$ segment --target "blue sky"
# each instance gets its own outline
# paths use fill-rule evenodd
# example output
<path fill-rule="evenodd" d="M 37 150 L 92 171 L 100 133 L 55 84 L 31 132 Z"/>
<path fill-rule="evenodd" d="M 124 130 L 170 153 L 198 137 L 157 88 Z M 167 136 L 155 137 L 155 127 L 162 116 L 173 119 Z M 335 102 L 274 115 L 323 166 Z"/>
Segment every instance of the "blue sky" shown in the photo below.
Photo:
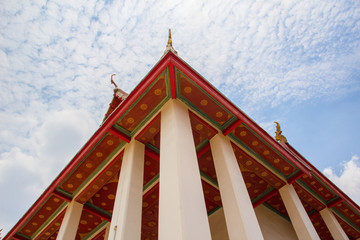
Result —
<path fill-rule="evenodd" d="M 4 1 L 0 10 L 0 152 L 0 227 L 6 233 L 26 211 L 99 126 L 112 97 L 111 74 L 116 73 L 115 81 L 123 90 L 130 92 L 161 57 L 167 42 L 168 28 L 172 28 L 173 45 L 181 57 L 273 136 L 275 129 L 274 121 L 279 121 L 289 142 L 314 165 L 360 204 L 360 110 L 360 5 L 355 1 L 242 1 L 182 0 L 166 1 L 162 0 L 144 1 Z"/>

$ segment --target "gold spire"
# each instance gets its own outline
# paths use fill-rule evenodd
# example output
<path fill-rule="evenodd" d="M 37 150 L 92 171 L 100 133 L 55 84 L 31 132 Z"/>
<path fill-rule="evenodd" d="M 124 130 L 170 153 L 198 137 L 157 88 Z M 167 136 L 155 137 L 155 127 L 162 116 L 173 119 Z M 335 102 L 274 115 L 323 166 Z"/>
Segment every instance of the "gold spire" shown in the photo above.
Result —
<path fill-rule="evenodd" d="M 169 27 L 169 32 L 168 41 L 165 52 L 164 53 L 162 57 L 163 57 L 170 51 L 176 55 L 177 55 L 177 53 L 175 49 L 173 48 L 172 43 L 171 30 Z"/>
<path fill-rule="evenodd" d="M 280 128 L 280 124 L 277 122 L 273 122 L 276 123 L 277 127 L 276 125 L 276 130 L 275 135 L 276 133 L 275 138 L 275 140 L 279 142 L 287 143 L 287 141 L 286 137 L 282 135 L 282 132 Z"/>
<path fill-rule="evenodd" d="M 169 27 L 169 32 L 168 45 L 172 46 L 171 32 L 171 30 Z"/>

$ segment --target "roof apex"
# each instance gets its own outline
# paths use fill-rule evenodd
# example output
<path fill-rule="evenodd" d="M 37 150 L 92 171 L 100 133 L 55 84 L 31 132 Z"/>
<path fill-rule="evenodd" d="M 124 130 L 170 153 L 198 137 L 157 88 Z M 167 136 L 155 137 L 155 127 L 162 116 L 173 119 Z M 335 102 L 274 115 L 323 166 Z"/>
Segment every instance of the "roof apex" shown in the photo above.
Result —
<path fill-rule="evenodd" d="M 162 58 L 170 51 L 176 55 L 176 56 L 178 55 L 176 50 L 173 48 L 172 43 L 171 33 L 171 29 L 169 29 L 169 33 L 168 42 L 166 48 L 162 57 Z"/>

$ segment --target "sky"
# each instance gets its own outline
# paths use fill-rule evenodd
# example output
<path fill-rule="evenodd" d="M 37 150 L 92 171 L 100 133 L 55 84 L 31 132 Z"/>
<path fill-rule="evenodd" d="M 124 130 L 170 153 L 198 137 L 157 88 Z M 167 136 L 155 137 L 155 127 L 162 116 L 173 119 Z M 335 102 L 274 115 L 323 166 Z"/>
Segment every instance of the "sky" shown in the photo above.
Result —
<path fill-rule="evenodd" d="M 331 0 L 327 1 L 301 0 L 288 1 L 260 0 L 218 0 L 157 0 L 141 1 L 137 0 L 73 1 L 28 1 L 1 1 L 0 17 L 0 228 L 4 236 L 25 213 L 52 181 L 98 128 L 112 98 L 113 87 L 110 83 L 110 75 L 116 73 L 114 79 L 118 86 L 129 93 L 159 60 L 167 45 L 168 29 L 172 29 L 173 46 L 181 57 L 249 116 L 273 136 L 275 131 L 274 121 L 278 121 L 290 144 L 356 202 L 360 203 L 360 4 L 356 1 Z"/>

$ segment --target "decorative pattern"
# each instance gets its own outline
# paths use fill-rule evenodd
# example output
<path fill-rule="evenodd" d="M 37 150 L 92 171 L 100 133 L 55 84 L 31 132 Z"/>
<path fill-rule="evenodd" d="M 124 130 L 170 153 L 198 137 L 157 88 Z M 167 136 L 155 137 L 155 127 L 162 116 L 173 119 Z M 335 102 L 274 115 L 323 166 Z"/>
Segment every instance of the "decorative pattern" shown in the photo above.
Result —
<path fill-rule="evenodd" d="M 149 89 L 147 89 L 129 109 L 118 121 L 118 125 L 130 133 L 137 128 L 140 127 L 140 123 L 152 116 L 151 112 L 152 113 L 161 106 L 161 103 L 166 99 L 168 95 L 166 85 L 166 74 L 162 73 Z"/>
<path fill-rule="evenodd" d="M 144 186 L 145 186 L 159 174 L 159 170 L 160 164 L 159 166 L 159 161 L 153 158 L 146 154 L 145 153 L 144 178 Z"/>
<path fill-rule="evenodd" d="M 314 176 L 312 177 L 311 178 L 306 175 L 303 175 L 300 180 L 302 183 L 306 184 L 307 187 L 315 192 L 326 202 L 336 197 L 336 195 L 330 190 Z"/>
<path fill-rule="evenodd" d="M 112 134 L 108 133 L 85 158 L 82 162 L 70 175 L 61 185 L 60 188 L 71 194 L 73 194 L 86 179 L 93 173 L 95 169 L 103 163 L 107 158 L 113 154 L 115 149 L 125 142 Z"/>
<path fill-rule="evenodd" d="M 113 178 L 111 178 L 109 182 L 108 182 L 101 188 L 100 188 L 96 185 L 92 185 L 92 188 L 96 189 L 98 191 L 93 196 L 88 202 L 101 209 L 110 213 L 112 213 L 116 194 L 117 188 L 118 179 L 119 177 L 117 173 Z"/>
<path fill-rule="evenodd" d="M 197 86 L 191 80 L 178 70 L 176 68 L 176 78 L 180 89 L 177 89 L 180 99 L 185 101 L 193 109 L 199 112 L 215 125 L 219 127 L 222 130 L 232 122 L 235 118 L 235 116 L 217 102 L 204 91 Z"/>
<path fill-rule="evenodd" d="M 63 218 L 65 214 L 65 211 L 64 211 L 56 217 L 39 235 L 34 239 L 37 240 L 45 240 L 49 239 L 51 240 L 56 239 L 57 235 L 61 225 Z"/>
<path fill-rule="evenodd" d="M 80 203 L 84 204 L 91 198 L 99 191 L 99 189 L 103 188 L 105 184 L 109 183 L 109 180 L 115 176 L 117 176 L 120 170 L 122 162 L 123 156 L 123 152 L 121 152 L 115 159 L 107 168 L 103 170 L 102 174 L 99 174 L 97 178 L 88 186 L 77 196 L 76 201 L 80 202 Z"/>
<path fill-rule="evenodd" d="M 202 181 L 202 186 L 204 194 L 205 201 L 206 207 L 208 214 L 215 209 L 222 207 L 222 203 L 220 194 L 219 190 L 215 188 L 208 183 L 203 180 Z"/>
<path fill-rule="evenodd" d="M 317 214 L 315 217 L 311 218 L 312 223 L 316 230 L 321 240 L 332 240 L 333 238 L 327 227 L 320 214 Z"/>
<path fill-rule="evenodd" d="M 160 146 L 160 128 L 161 118 L 161 114 L 158 114 L 136 137 L 136 141 L 137 140 L 141 142 L 145 145 L 149 146 L 149 145 L 154 149 L 158 150 L 159 152 Z"/>
<path fill-rule="evenodd" d="M 198 162 L 200 171 L 204 173 L 208 176 L 215 182 L 217 182 L 217 180 L 214 163 L 213 162 L 212 154 L 210 146 L 209 146 L 205 148 L 207 149 L 202 155 L 198 156 Z"/>
<path fill-rule="evenodd" d="M 325 208 L 324 204 L 307 191 L 301 186 L 299 184 L 295 183 L 293 185 L 295 190 L 297 193 L 300 199 L 303 200 L 303 204 L 305 203 L 310 206 L 309 207 L 313 208 L 318 211 L 323 210 L 321 209 Z M 311 209 L 310 208 L 307 212 L 309 213 Z"/>
<path fill-rule="evenodd" d="M 190 110 L 189 113 L 192 129 L 193 136 L 195 144 L 195 147 L 197 147 L 203 142 L 212 138 L 217 132 L 216 130 L 204 121 L 198 117 L 193 113 Z"/>
<path fill-rule="evenodd" d="M 360 229 L 360 215 L 354 211 L 352 207 L 351 207 L 345 202 L 340 202 L 342 203 L 338 203 L 334 208 L 335 209 L 344 216 L 345 216 L 350 220 Z"/>
<path fill-rule="evenodd" d="M 92 233 L 93 230 L 100 226 L 100 225 L 103 222 L 101 218 L 89 212 L 85 209 L 84 209 L 80 218 L 80 220 L 77 233 L 76 236 L 76 240 L 80 240 L 83 239 L 91 233 Z"/>
<path fill-rule="evenodd" d="M 234 139 L 248 149 L 253 152 L 257 155 L 263 160 L 266 165 L 273 169 L 280 174 L 285 176 L 287 178 L 291 177 L 291 175 L 295 173 L 296 169 L 294 166 L 287 161 L 270 147 L 266 144 L 257 136 L 243 124 L 241 124 L 232 131 L 231 133 Z"/>
<path fill-rule="evenodd" d="M 350 225 L 341 218 L 335 214 L 335 216 L 338 221 L 343 229 L 347 235 L 353 237 L 349 239 L 356 239 L 360 238 L 360 232 L 356 230 L 355 229 L 355 228 Z"/>
<path fill-rule="evenodd" d="M 159 184 L 157 184 L 154 188 L 145 195 L 143 197 L 142 216 L 142 220 L 141 239 L 144 240 L 153 240 L 158 239 L 158 219 L 159 197 Z"/>
<path fill-rule="evenodd" d="M 58 209 L 64 204 L 64 200 L 54 196 L 50 196 L 47 200 L 42 206 L 31 218 L 23 227 L 20 231 L 20 233 L 24 235 L 29 237 L 33 236 L 44 223 L 54 214 L 55 214 Z"/>
<path fill-rule="evenodd" d="M 263 166 L 257 161 L 251 157 L 240 148 L 234 144 L 232 144 L 233 149 L 239 165 L 243 171 L 251 172 L 256 175 L 260 178 L 265 181 L 273 187 L 277 189 L 279 189 L 286 184 L 279 178 L 270 171 Z"/>

